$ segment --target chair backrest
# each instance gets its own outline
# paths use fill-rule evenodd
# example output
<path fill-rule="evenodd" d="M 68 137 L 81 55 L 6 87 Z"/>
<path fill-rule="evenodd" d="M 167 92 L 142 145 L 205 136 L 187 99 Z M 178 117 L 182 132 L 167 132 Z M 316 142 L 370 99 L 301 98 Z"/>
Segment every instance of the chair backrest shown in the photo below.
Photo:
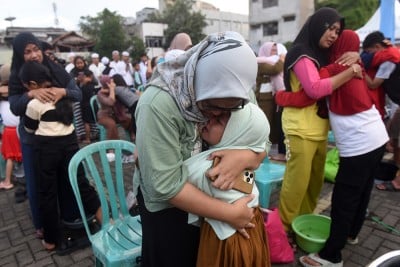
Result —
<path fill-rule="evenodd" d="M 95 187 L 99 196 L 101 204 L 103 217 L 102 224 L 102 228 L 110 225 L 110 216 L 115 221 L 130 215 L 126 202 L 126 197 L 124 187 L 124 183 L 123 164 L 122 160 L 123 152 L 128 153 L 133 153 L 135 148 L 134 144 L 130 142 L 122 140 L 106 140 L 93 143 L 82 148 L 73 156 L 69 164 L 69 179 L 78 203 L 79 208 L 85 227 L 87 233 L 90 239 L 92 234 L 86 219 L 87 217 L 81 197 L 77 180 L 78 173 L 78 168 L 84 168 L 86 176 Z M 115 162 L 109 162 L 106 154 L 112 150 L 115 156 Z"/>
<path fill-rule="evenodd" d="M 97 99 L 97 95 L 93 95 L 90 99 L 90 105 L 92 113 L 96 123 L 97 123 L 97 113 L 99 109 L 99 104 Z"/>

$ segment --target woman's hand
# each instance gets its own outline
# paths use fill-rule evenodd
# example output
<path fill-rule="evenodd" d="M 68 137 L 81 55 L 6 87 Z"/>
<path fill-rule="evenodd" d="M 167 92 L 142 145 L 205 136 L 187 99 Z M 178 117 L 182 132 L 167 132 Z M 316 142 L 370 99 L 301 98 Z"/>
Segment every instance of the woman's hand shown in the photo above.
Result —
<path fill-rule="evenodd" d="M 53 95 L 53 103 L 57 103 L 58 101 L 66 96 L 66 89 L 62 88 L 54 87 L 51 88 Z"/>
<path fill-rule="evenodd" d="M 28 93 L 28 97 L 30 98 L 34 98 L 38 100 L 43 103 L 53 102 L 55 99 L 55 92 L 50 88 L 38 88 L 40 89 L 30 90 Z"/>
<path fill-rule="evenodd" d="M 351 66 L 353 73 L 354 77 L 361 79 L 363 78 L 363 75 L 361 66 L 358 64 L 352 64 Z"/>
<path fill-rule="evenodd" d="M 215 157 L 219 157 L 221 159 L 220 163 L 216 166 L 210 169 L 206 173 L 206 177 L 217 177 L 215 181 L 212 183 L 214 187 L 218 188 L 222 190 L 228 190 L 233 188 L 234 182 L 237 176 L 241 175 L 245 169 L 257 169 L 262 161 L 265 157 L 267 153 L 256 153 L 251 150 L 245 149 L 229 149 L 225 150 L 221 150 L 213 152 L 208 158 L 212 161 Z"/>
<path fill-rule="evenodd" d="M 251 221 L 254 217 L 254 208 L 248 208 L 247 203 L 253 200 L 254 196 L 255 195 L 249 195 L 239 199 L 233 203 L 232 203 L 234 211 L 231 213 L 234 215 L 233 220 L 229 222 L 231 226 L 237 230 L 242 236 L 248 239 L 250 237 L 247 232 L 246 229 L 250 229 L 255 227 L 255 226 Z"/>
<path fill-rule="evenodd" d="M 351 66 L 353 64 L 360 62 L 361 59 L 359 53 L 357 52 L 345 52 L 340 58 L 335 61 L 335 63 L 337 63 L 341 65 L 347 66 Z"/>

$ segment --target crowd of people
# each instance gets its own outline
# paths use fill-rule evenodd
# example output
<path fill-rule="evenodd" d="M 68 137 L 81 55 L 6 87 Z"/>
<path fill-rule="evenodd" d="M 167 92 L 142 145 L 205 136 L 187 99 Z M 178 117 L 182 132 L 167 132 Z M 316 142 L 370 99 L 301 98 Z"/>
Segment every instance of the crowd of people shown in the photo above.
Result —
<path fill-rule="evenodd" d="M 389 115 L 385 107 L 389 101 L 382 87 L 400 61 L 400 51 L 380 32 L 373 32 L 361 43 L 355 31 L 345 29 L 344 18 L 333 8 L 321 8 L 308 18 L 289 49 L 277 42 L 265 42 L 256 54 L 236 31 L 211 34 L 195 45 L 187 33 L 178 33 L 165 54 L 149 60 L 146 53 L 133 62 L 128 51 L 113 51 L 110 59 L 93 52 L 88 59 L 71 52 L 65 65 L 58 61 L 50 47 L 29 33 L 21 33 L 13 40 L 13 56 L 11 65 L 4 64 L 0 69 L 0 112 L 4 127 L 1 152 L 7 163 L 5 180 L 0 183 L 0 189 L 13 189 L 11 174 L 14 162 L 23 162 L 29 203 L 37 237 L 42 238 L 44 249 L 53 250 L 57 247 L 57 223 L 60 218 L 69 221 L 77 218 L 78 210 L 66 175 L 69 161 L 80 146 L 93 142 L 97 123 L 105 127 L 107 140 L 120 139 L 118 125 L 125 129 L 131 142 L 135 142 L 136 150 L 126 162 L 136 162 L 133 183 L 142 221 L 142 267 L 177 266 L 271 266 L 270 253 L 256 186 L 250 178 L 251 194 L 237 188 L 238 178 L 257 169 L 266 156 L 282 162 L 286 167 L 279 199 L 279 213 L 287 235 L 292 236 L 292 222 L 298 215 L 314 213 L 323 186 L 328 134 L 330 128 L 334 134 L 340 162 L 333 190 L 330 234 L 322 251 L 303 256 L 299 260 L 303 266 L 343 266 L 341 251 L 346 243 L 356 244 L 365 218 L 372 189 L 400 191 L 400 175 L 393 177 L 393 181 L 380 183 L 375 180 L 385 150 L 393 152 L 395 165 L 400 167 L 399 128 L 400 109 L 396 106 Z M 102 218 L 97 193 L 87 181 L 82 168 L 79 182 L 87 210 L 101 222 Z M 99 109 L 94 114 L 90 103 L 93 97 L 97 98 Z"/>

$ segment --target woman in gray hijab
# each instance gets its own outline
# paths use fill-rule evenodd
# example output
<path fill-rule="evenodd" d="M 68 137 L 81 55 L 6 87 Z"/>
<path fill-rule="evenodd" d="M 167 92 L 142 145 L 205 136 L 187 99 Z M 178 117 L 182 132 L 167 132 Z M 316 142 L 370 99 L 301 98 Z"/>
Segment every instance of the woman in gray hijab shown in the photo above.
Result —
<path fill-rule="evenodd" d="M 201 216 L 226 222 L 236 229 L 240 230 L 255 227 L 251 222 L 254 216 L 254 210 L 246 205 L 252 200 L 253 196 L 249 195 L 231 204 L 211 197 L 201 191 L 187 181 L 188 170 L 183 166 L 183 161 L 202 150 L 202 143 L 198 131 L 200 126 L 210 118 L 215 118 L 242 108 L 249 102 L 249 92 L 255 82 L 257 71 L 256 57 L 241 35 L 232 31 L 209 35 L 201 42 L 183 54 L 172 60 L 159 65 L 139 101 L 136 112 L 137 132 L 136 140 L 138 156 L 138 167 L 135 172 L 134 183 L 137 187 L 137 194 L 140 207 L 143 232 L 142 249 L 142 267 L 155 266 L 195 266 L 199 241 L 199 228 L 188 223 L 188 212 Z M 224 190 L 232 188 L 234 179 L 245 169 L 256 169 L 265 156 L 265 152 L 256 153 L 250 150 L 223 150 L 210 153 L 210 159 L 219 156 L 222 160 L 218 166 L 209 170 L 207 175 L 218 177 L 212 185 Z"/>

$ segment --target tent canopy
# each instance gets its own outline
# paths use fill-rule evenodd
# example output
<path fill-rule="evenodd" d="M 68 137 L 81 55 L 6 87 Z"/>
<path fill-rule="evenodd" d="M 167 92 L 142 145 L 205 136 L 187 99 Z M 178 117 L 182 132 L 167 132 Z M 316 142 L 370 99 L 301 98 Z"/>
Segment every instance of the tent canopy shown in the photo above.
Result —
<path fill-rule="evenodd" d="M 356 31 L 359 37 L 361 42 L 363 42 L 363 41 L 368 34 L 374 31 L 379 31 L 380 29 L 380 20 L 381 16 L 380 7 L 379 7 L 374 14 L 367 22 L 365 25 L 357 30 Z M 397 43 L 395 44 L 400 43 L 400 4 L 398 0 L 396 0 L 394 5 L 395 9 L 395 38 L 394 42 Z"/>

